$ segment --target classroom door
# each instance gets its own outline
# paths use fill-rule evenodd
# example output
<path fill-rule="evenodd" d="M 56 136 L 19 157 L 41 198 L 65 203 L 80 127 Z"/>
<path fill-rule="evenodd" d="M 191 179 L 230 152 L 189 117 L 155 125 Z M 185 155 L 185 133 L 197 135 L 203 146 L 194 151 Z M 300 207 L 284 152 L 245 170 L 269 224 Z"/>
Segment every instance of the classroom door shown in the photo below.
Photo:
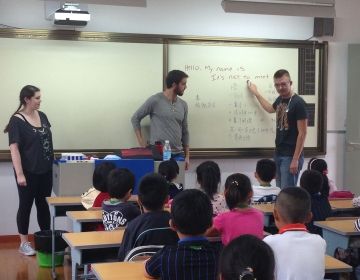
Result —
<path fill-rule="evenodd" d="M 346 188 L 358 195 L 360 194 L 360 109 L 359 111 L 360 105 L 360 45 L 356 44 L 350 44 L 348 51 L 348 82 L 347 105 L 346 128 L 345 160 L 344 173 L 345 188 Z"/>

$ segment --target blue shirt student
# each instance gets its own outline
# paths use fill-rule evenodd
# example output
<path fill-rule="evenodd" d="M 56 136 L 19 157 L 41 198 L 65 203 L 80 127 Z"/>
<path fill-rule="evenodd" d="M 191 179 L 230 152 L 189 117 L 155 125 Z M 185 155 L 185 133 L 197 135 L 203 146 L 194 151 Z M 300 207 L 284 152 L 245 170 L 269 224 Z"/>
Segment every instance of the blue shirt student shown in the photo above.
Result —
<path fill-rule="evenodd" d="M 155 278 L 160 278 L 164 280 L 169 279 L 205 279 L 203 280 L 217 279 L 218 255 L 217 249 L 204 237 L 187 237 L 180 240 L 176 245 L 166 246 L 154 255 L 146 264 L 145 268 L 147 273 Z"/>

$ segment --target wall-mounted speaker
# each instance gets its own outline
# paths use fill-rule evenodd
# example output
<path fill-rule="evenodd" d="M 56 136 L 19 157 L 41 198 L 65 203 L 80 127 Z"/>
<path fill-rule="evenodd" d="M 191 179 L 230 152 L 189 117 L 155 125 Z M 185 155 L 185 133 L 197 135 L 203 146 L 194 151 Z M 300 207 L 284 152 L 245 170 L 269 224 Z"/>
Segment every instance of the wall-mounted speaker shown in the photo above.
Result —
<path fill-rule="evenodd" d="M 315 17 L 314 20 L 314 28 L 313 35 L 314 37 L 329 36 L 333 36 L 334 32 L 334 18 L 321 18 Z"/>

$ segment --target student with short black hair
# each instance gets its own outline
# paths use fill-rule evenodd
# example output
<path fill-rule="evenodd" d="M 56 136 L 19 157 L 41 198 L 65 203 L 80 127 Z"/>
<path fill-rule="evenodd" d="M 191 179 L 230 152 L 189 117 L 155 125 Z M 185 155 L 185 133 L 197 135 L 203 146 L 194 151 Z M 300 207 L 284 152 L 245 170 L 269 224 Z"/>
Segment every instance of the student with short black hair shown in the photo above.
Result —
<path fill-rule="evenodd" d="M 144 176 L 140 182 L 138 192 L 138 203 L 143 209 L 144 213 L 129 222 L 125 230 L 122 243 L 121 243 L 118 255 L 119 260 L 123 261 L 127 253 L 132 249 L 139 246 L 150 245 L 162 245 L 175 244 L 178 240 L 176 232 L 171 229 L 169 225 L 170 215 L 169 211 L 164 211 L 164 206 L 168 199 L 168 184 L 165 178 L 158 174 L 149 174 Z"/>
<path fill-rule="evenodd" d="M 319 235 L 309 233 L 306 228 L 305 223 L 307 223 L 312 219 L 311 206 L 311 198 L 307 191 L 298 187 L 289 187 L 282 190 L 279 194 L 275 203 L 274 212 L 275 224 L 279 230 L 279 234 L 271 235 L 264 238 L 264 241 L 269 244 L 273 250 L 275 257 L 275 279 L 310 280 L 318 280 L 324 278 L 325 266 L 325 258 L 326 242 Z"/>
<path fill-rule="evenodd" d="M 331 206 L 327 197 L 321 194 L 321 192 L 323 185 L 323 178 L 321 173 L 315 170 L 307 170 L 303 172 L 303 173 L 300 179 L 300 184 L 301 188 L 305 189 L 310 194 L 311 198 L 311 211 L 313 216 L 311 222 L 307 224 L 307 229 L 308 227 L 309 232 L 322 235 L 322 229 L 314 225 L 314 221 L 323 221 L 332 215 L 332 211 Z"/>
<path fill-rule="evenodd" d="M 94 207 L 100 207 L 103 200 L 109 198 L 107 187 L 107 177 L 111 170 L 115 169 L 115 165 L 113 162 L 105 161 L 95 166 L 92 179 L 93 185 L 88 191 L 84 192 L 81 196 L 81 202 L 83 206 L 87 209 Z"/>
<path fill-rule="evenodd" d="M 169 184 L 169 195 L 170 199 L 172 199 L 180 192 L 184 189 L 182 184 L 176 183 L 175 180 L 177 177 L 179 173 L 179 167 L 175 159 L 169 159 L 171 160 L 163 161 L 159 164 L 158 171 L 159 174 L 165 177 Z"/>
<path fill-rule="evenodd" d="M 262 159 L 257 162 L 256 166 L 255 177 L 260 185 L 254 185 L 253 188 L 254 195 L 253 196 L 253 201 L 256 202 L 265 196 L 274 195 L 278 195 L 281 189 L 279 187 L 273 186 L 272 187 L 271 182 L 276 176 L 276 165 L 274 161 L 269 159 Z"/>
<path fill-rule="evenodd" d="M 223 212 L 228 210 L 226 205 L 225 196 L 219 193 L 219 186 L 221 179 L 221 174 L 220 169 L 217 163 L 213 161 L 205 161 L 200 164 L 196 169 L 197 179 L 198 184 L 200 185 L 200 189 L 206 193 L 210 199 L 213 207 L 213 215 L 215 216 Z"/>
<path fill-rule="evenodd" d="M 185 190 L 175 197 L 171 209 L 171 218 L 170 225 L 177 233 L 180 239 L 178 244 L 164 247 L 149 259 L 145 264 L 145 276 L 152 278 L 161 278 L 162 280 L 175 279 L 202 279 L 206 280 L 217 279 L 218 254 L 217 249 L 203 236 L 212 223 L 212 206 L 209 198 L 202 192 L 195 189 L 190 190 Z"/>
<path fill-rule="evenodd" d="M 246 234 L 251 234 L 261 239 L 263 238 L 264 216 L 263 212 L 250 206 L 250 202 L 253 195 L 252 187 L 250 180 L 245 174 L 235 173 L 228 177 L 225 183 L 225 197 L 227 205 L 230 210 L 220 214 L 213 219 L 213 227 L 206 234 L 210 236 L 216 236 L 221 235 L 222 242 L 225 246 L 232 240 L 237 237 Z"/>
<path fill-rule="evenodd" d="M 261 280 L 274 280 L 275 261 L 274 254 L 271 248 L 268 244 L 256 237 L 251 235 L 243 235 L 231 241 L 222 251 L 219 262 L 220 264 L 220 280 L 236 280 L 243 279 L 252 280 L 256 279 Z"/>
<path fill-rule="evenodd" d="M 135 176 L 131 172 L 131 171 L 125 168 L 117 168 L 110 172 L 107 179 L 107 183 L 108 191 L 110 198 L 103 201 L 102 206 L 102 211 L 103 223 L 105 230 L 113 230 L 119 227 L 125 227 L 127 223 L 135 218 L 141 214 L 139 208 L 131 202 L 128 202 L 135 184 Z"/>

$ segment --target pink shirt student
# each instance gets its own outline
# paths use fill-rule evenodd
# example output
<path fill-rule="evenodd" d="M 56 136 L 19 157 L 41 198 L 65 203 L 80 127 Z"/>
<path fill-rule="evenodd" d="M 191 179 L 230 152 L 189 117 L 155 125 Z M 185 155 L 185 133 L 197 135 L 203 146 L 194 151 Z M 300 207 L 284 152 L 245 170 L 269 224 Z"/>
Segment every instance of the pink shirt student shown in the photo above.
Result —
<path fill-rule="evenodd" d="M 249 207 L 244 209 L 233 209 L 227 212 L 220 214 L 213 219 L 213 226 L 221 235 L 222 242 L 225 246 L 233 239 L 242 235 L 249 234 L 253 235 L 263 240 L 264 235 L 263 234 L 264 216 L 263 212 L 257 209 Z"/>

